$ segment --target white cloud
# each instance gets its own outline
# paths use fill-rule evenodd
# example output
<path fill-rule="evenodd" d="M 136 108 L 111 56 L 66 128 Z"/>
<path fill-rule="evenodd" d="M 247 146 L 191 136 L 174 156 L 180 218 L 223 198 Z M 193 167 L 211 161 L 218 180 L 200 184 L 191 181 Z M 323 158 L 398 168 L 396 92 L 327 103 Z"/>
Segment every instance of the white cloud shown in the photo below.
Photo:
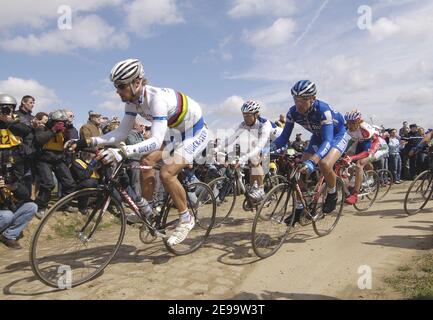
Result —
<path fill-rule="evenodd" d="M 61 16 L 57 11 L 60 5 L 67 5 L 71 7 L 74 16 L 79 12 L 87 12 L 96 10 L 108 6 L 112 6 L 120 4 L 122 0 L 88 0 L 84 1 L 80 0 L 70 0 L 66 1 L 62 0 L 50 0 L 38 1 L 36 5 L 34 0 L 16 0 L 14 1 L 2 1 L 2 6 L 0 12 L 0 28 L 2 29 L 12 27 L 16 25 L 23 26 L 30 26 L 34 28 L 39 28 L 43 27 L 47 24 L 47 20 L 60 17 Z"/>
<path fill-rule="evenodd" d="M 119 113 L 121 113 L 124 109 L 125 104 L 119 99 L 117 100 L 119 101 L 108 100 L 110 101 L 105 101 L 97 105 L 97 107 L 98 109 L 115 111 Z"/>
<path fill-rule="evenodd" d="M 370 33 L 374 40 L 378 42 L 391 38 L 400 37 L 416 39 L 424 42 L 427 38 L 432 39 L 433 37 L 431 30 L 433 30 L 433 21 L 431 18 L 433 11 L 433 5 L 428 5 L 421 9 L 403 13 L 394 17 L 383 17 L 379 19 L 373 25 L 370 31 Z"/>
<path fill-rule="evenodd" d="M 252 31 L 245 31 L 244 36 L 245 41 L 256 47 L 261 48 L 268 48 L 282 45 L 287 44 L 292 37 L 295 31 L 296 27 L 295 22 L 291 19 L 281 18 L 276 20 L 271 27 L 251 32 Z"/>
<path fill-rule="evenodd" d="M 291 0 L 236 0 L 233 6 L 228 13 L 228 15 L 234 18 L 240 18 L 259 15 L 273 15 L 281 17 L 284 16 L 288 16 L 292 14 L 296 11 L 295 1 Z"/>
<path fill-rule="evenodd" d="M 401 95 L 396 98 L 397 102 L 407 105 L 414 105 L 416 106 L 423 105 L 427 102 L 433 101 L 433 85 L 429 87 L 424 87 L 418 88 L 412 91 L 413 90 L 408 90 Z"/>
<path fill-rule="evenodd" d="M 130 30 L 144 37 L 150 36 L 152 31 L 151 28 L 154 25 L 173 25 L 181 23 L 185 21 L 180 13 L 175 0 L 160 0 L 156 1 L 150 0 L 136 0 L 126 6 L 127 15 L 126 20 Z"/>
<path fill-rule="evenodd" d="M 0 81 L 0 93 L 6 93 L 10 94 L 16 98 L 19 104 L 21 98 L 25 95 L 32 95 L 35 99 L 35 105 L 34 112 L 43 111 L 48 111 L 56 109 L 54 105 L 60 102 L 54 90 L 46 87 L 35 80 L 31 79 L 24 79 L 13 77 L 9 77 L 8 79 Z"/>
<path fill-rule="evenodd" d="M 37 35 L 31 34 L 25 37 L 19 36 L 15 38 L 3 40 L 1 45 L 4 50 L 13 51 L 17 51 L 32 54 L 39 54 L 44 52 L 59 53 L 66 53 L 81 48 L 98 50 L 105 48 L 119 48 L 123 49 L 129 46 L 128 36 L 124 33 L 120 33 L 113 27 L 109 25 L 102 19 L 95 15 L 90 15 L 74 19 L 72 30 L 57 30 L 44 33 Z"/>
<path fill-rule="evenodd" d="M 400 26 L 395 23 L 392 21 L 386 18 L 380 18 L 372 27 L 370 31 L 371 34 L 376 41 L 380 41 L 390 36 L 397 34 L 401 30 Z"/>
<path fill-rule="evenodd" d="M 230 97 L 229 97 L 221 104 L 220 104 L 216 110 L 217 113 L 223 115 L 239 115 L 241 106 L 242 106 L 245 101 L 242 97 L 235 95 Z"/>

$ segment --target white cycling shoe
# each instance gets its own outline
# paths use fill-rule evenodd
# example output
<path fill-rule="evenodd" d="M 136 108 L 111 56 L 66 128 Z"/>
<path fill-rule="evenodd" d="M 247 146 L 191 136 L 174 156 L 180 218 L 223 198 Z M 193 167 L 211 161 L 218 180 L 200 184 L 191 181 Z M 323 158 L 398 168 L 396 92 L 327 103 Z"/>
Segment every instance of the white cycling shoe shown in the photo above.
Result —
<path fill-rule="evenodd" d="M 195 221 L 194 216 L 190 215 L 190 221 L 185 223 L 180 221 L 172 235 L 171 235 L 167 241 L 168 246 L 174 246 L 179 244 L 184 241 L 187 237 L 190 231 L 194 228 L 195 224 Z"/>

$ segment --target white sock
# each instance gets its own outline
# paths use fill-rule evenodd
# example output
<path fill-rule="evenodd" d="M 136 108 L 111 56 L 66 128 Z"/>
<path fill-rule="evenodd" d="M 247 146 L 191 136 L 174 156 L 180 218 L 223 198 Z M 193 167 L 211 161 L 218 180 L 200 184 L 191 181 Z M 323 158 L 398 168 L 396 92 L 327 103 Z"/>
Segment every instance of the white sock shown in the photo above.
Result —
<path fill-rule="evenodd" d="M 337 189 L 335 186 L 334 188 L 330 189 L 328 189 L 328 194 L 332 194 L 336 193 Z"/>
<path fill-rule="evenodd" d="M 304 205 L 300 202 L 298 203 L 297 201 L 296 205 L 296 209 L 304 209 Z"/>
<path fill-rule="evenodd" d="M 186 212 L 180 214 L 180 218 L 181 222 L 186 223 L 190 222 L 191 220 L 191 216 L 189 212 L 190 211 L 186 211 Z"/>

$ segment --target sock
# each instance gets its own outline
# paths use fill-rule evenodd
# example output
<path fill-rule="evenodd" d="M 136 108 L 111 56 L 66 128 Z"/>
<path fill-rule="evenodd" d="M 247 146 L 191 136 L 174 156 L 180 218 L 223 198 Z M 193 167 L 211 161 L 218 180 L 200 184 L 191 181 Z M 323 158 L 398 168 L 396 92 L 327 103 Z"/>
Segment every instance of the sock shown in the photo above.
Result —
<path fill-rule="evenodd" d="M 328 188 L 328 194 L 335 194 L 337 190 L 337 188 L 335 187 L 331 189 Z"/>
<path fill-rule="evenodd" d="M 180 218 L 181 222 L 186 223 L 190 222 L 191 218 L 191 216 L 188 210 L 180 214 Z"/>
<path fill-rule="evenodd" d="M 301 202 L 297 202 L 296 205 L 296 209 L 304 209 L 304 207 L 302 203 Z"/>

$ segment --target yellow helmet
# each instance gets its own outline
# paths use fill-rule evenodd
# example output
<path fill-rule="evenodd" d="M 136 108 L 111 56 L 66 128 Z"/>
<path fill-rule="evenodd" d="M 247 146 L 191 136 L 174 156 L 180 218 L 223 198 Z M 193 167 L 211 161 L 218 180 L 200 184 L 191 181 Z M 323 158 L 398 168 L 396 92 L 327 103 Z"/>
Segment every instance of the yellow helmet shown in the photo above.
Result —
<path fill-rule="evenodd" d="M 270 170 L 276 170 L 277 169 L 277 165 L 273 162 L 270 162 L 269 167 Z"/>

